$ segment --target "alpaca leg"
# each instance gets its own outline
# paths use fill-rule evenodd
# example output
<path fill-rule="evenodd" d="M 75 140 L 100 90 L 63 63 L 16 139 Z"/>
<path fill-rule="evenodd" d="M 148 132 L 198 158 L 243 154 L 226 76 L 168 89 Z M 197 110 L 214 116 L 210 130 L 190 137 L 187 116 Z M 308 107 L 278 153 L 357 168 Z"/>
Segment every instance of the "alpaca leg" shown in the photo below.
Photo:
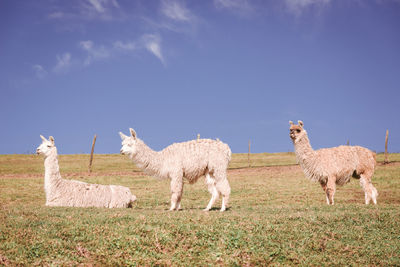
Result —
<path fill-rule="evenodd" d="M 372 198 L 373 202 L 376 206 L 377 203 L 377 200 L 378 192 L 376 188 L 372 185 L 372 182 L 371 184 L 372 194 Z"/>
<path fill-rule="evenodd" d="M 371 199 L 372 199 L 373 203 L 376 204 L 377 204 L 377 199 L 378 193 L 375 187 L 372 185 L 371 180 L 371 175 L 365 173 L 360 175 L 360 184 L 363 189 L 363 190 L 365 193 L 365 204 L 369 204 Z"/>
<path fill-rule="evenodd" d="M 181 201 L 183 193 L 183 182 L 182 185 L 182 189 L 179 196 L 178 197 L 176 210 L 181 210 Z"/>
<path fill-rule="evenodd" d="M 230 187 L 228 181 L 225 179 L 223 183 L 224 184 L 220 186 L 224 188 L 222 189 L 220 189 L 220 191 L 223 197 L 222 198 L 221 212 L 225 211 L 227 206 L 228 206 L 230 194 Z"/>
<path fill-rule="evenodd" d="M 222 195 L 222 201 L 221 212 L 225 211 L 227 206 L 228 206 L 229 198 L 231 190 L 228 180 L 227 181 L 226 177 L 225 175 L 222 179 L 218 180 L 217 181 L 216 185 L 217 189 Z"/>
<path fill-rule="evenodd" d="M 170 211 L 175 210 L 180 207 L 180 202 L 182 197 L 183 185 L 183 181 L 181 176 L 177 176 L 172 178 L 171 179 L 171 204 Z"/>
<path fill-rule="evenodd" d="M 219 195 L 219 194 L 216 187 L 215 183 L 215 179 L 210 176 L 208 172 L 206 174 L 206 183 L 208 187 L 208 190 L 212 196 L 207 206 L 204 210 L 205 211 L 209 211 L 217 199 L 218 199 Z"/>
<path fill-rule="evenodd" d="M 368 184 L 369 184 L 364 175 L 361 175 L 360 182 L 360 184 L 365 194 L 365 204 L 368 205 L 371 199 L 371 191 Z"/>
<path fill-rule="evenodd" d="M 329 200 L 326 190 L 327 190 L 327 186 L 326 183 L 321 183 L 321 186 L 326 195 L 326 199 L 328 206 L 330 204 L 329 201 Z"/>
<path fill-rule="evenodd" d="M 333 178 L 328 178 L 328 181 L 326 191 L 327 199 L 328 201 L 328 205 L 334 205 L 334 196 L 336 189 L 336 180 L 332 177 Z"/>

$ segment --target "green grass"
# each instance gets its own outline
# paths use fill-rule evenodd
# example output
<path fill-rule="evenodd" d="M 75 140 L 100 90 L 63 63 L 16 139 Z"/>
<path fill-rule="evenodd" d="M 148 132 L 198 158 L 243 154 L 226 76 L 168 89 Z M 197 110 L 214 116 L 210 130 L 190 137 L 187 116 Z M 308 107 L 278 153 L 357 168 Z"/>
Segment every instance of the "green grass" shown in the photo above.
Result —
<path fill-rule="evenodd" d="M 251 168 L 247 168 L 247 154 L 234 154 L 228 174 L 232 189 L 230 209 L 224 213 L 219 213 L 220 199 L 215 209 L 207 213 L 201 211 L 208 203 L 210 196 L 202 179 L 193 185 L 185 185 L 181 212 L 168 212 L 170 195 L 168 181 L 153 179 L 140 172 L 126 157 L 118 155 L 95 155 L 92 176 L 87 173 L 88 155 L 60 155 L 62 177 L 93 183 L 127 185 L 138 198 L 132 209 L 68 208 L 44 206 L 45 199 L 43 187 L 43 158 L 30 155 L 0 155 L 0 265 L 113 265 L 179 265 L 183 266 L 204 265 L 334 265 L 338 266 L 349 265 L 400 265 L 400 164 L 378 165 L 373 181 L 379 193 L 377 206 L 363 204 L 363 193 L 357 180 L 353 180 L 343 187 L 339 187 L 335 197 L 335 206 L 327 206 L 320 186 L 307 180 L 296 163 L 293 153 L 251 154 Z M 400 161 L 400 154 L 390 154 L 390 161 Z M 383 157 L 378 153 L 378 161 L 383 161 Z"/>

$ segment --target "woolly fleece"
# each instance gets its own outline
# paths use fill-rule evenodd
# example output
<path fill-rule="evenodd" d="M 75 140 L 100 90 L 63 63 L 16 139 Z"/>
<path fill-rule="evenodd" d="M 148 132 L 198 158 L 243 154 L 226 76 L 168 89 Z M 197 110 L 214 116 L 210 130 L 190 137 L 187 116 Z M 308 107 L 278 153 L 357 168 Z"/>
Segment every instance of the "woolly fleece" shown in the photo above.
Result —
<path fill-rule="evenodd" d="M 54 144 L 54 139 L 51 135 L 48 140 L 41 136 L 43 142 L 37 149 L 37 154 L 41 154 L 45 157 L 44 164 L 45 168 L 44 187 L 46 195 L 46 206 L 86 207 L 124 208 L 131 207 L 133 202 L 136 200 L 136 196 L 132 195 L 129 188 L 116 185 L 108 185 L 90 184 L 79 181 L 62 179 L 59 169 L 57 149 Z"/>
<path fill-rule="evenodd" d="M 293 142 L 298 163 L 300 164 L 306 177 L 313 181 L 318 181 L 326 193 L 328 204 L 334 204 L 334 194 L 336 190 L 336 185 L 343 185 L 349 182 L 351 177 L 360 179 L 360 183 L 365 193 L 365 203 L 369 204 L 371 198 L 376 205 L 376 198 L 378 194 L 376 188 L 372 185 L 371 180 L 376 164 L 376 158 L 375 153 L 366 148 L 358 146 L 342 146 L 317 150 L 313 150 L 310 144 L 306 130 L 303 127 L 304 125 L 302 121 L 298 121 L 298 125 L 293 124 L 290 120 L 290 136 Z"/>
<path fill-rule="evenodd" d="M 206 209 L 204 210 L 209 210 L 220 194 L 223 196 L 221 211 L 224 211 L 228 202 L 231 189 L 227 177 L 227 170 L 229 162 L 231 158 L 231 151 L 228 145 L 220 141 L 208 139 L 201 139 L 180 143 L 175 143 L 158 152 L 151 149 L 140 139 L 136 137 L 136 132 L 130 128 L 131 136 L 127 136 L 120 132 L 122 143 L 121 154 L 128 154 L 136 165 L 150 175 L 161 179 L 166 178 L 171 179 L 171 206 L 170 210 L 175 210 L 179 209 L 183 190 L 183 177 L 191 184 L 195 183 L 200 177 L 205 176 L 207 185 L 212 197 Z"/>

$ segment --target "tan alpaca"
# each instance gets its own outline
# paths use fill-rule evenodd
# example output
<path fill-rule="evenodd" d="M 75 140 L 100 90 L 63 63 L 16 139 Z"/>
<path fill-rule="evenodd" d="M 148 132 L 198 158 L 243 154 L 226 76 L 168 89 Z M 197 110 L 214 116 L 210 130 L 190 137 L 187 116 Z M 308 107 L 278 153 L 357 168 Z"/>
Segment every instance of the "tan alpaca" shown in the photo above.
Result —
<path fill-rule="evenodd" d="M 131 136 L 127 136 L 120 132 L 122 143 L 121 154 L 128 154 L 135 164 L 149 174 L 159 178 L 167 178 L 171 179 L 171 205 L 170 210 L 179 210 L 183 191 L 183 177 L 191 184 L 195 183 L 200 177 L 205 176 L 209 192 L 212 196 L 205 210 L 209 211 L 221 193 L 222 197 L 222 206 L 220 211 L 225 211 L 227 206 L 231 189 L 227 177 L 227 170 L 229 162 L 231 158 L 231 151 L 228 145 L 222 142 L 209 139 L 199 139 L 186 142 L 173 144 L 160 151 L 154 151 L 145 144 L 142 140 L 138 138 L 134 130 L 130 128 Z"/>
<path fill-rule="evenodd" d="M 303 127 L 304 125 L 302 121 L 298 121 L 298 125 L 296 125 L 290 120 L 290 137 L 294 143 L 296 157 L 298 162 L 302 168 L 304 173 L 310 180 L 319 182 L 326 194 L 327 203 L 333 205 L 334 203 L 334 196 L 336 189 L 336 185 L 343 185 L 349 182 L 351 177 L 360 179 L 360 184 L 365 193 L 365 204 L 369 204 L 370 200 L 376 205 L 378 193 L 371 181 L 376 164 L 376 155 L 368 149 L 358 146 L 342 146 L 317 150 L 313 150 L 310 144 L 306 131 Z"/>

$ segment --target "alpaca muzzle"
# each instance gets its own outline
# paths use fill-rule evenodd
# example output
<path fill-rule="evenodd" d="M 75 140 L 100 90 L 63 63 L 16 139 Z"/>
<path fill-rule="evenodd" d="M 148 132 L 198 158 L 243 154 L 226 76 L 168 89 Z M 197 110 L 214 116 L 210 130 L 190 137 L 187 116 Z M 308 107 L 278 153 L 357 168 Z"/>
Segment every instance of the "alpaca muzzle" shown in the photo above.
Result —
<path fill-rule="evenodd" d="M 293 140 L 296 138 L 294 132 L 292 131 L 290 131 L 290 138 Z"/>

